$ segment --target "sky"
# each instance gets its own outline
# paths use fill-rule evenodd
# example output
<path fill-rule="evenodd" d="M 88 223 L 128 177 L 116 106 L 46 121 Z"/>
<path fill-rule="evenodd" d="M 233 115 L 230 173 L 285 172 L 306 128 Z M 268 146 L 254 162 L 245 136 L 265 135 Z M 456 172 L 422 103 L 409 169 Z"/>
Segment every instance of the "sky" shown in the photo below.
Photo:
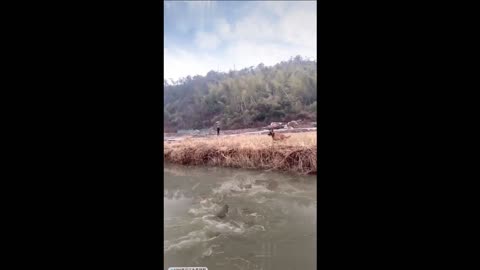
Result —
<path fill-rule="evenodd" d="M 199 75 L 204 76 L 211 70 L 226 72 L 252 66 L 256 66 L 261 63 L 268 66 L 287 60 L 298 55 L 312 59 L 316 59 L 316 1 L 164 1 L 164 78 L 176 80 L 182 77 Z"/>

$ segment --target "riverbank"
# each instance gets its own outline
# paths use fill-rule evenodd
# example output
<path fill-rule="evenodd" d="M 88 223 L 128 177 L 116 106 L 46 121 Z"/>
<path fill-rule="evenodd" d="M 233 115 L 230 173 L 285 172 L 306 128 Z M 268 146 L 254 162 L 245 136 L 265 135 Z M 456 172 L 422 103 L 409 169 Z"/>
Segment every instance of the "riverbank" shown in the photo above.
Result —
<path fill-rule="evenodd" d="M 164 161 L 172 163 L 186 165 L 200 165 L 255 169 L 274 170 L 294 172 L 304 174 L 317 174 L 317 149 L 316 132 L 304 132 L 302 133 L 291 133 L 286 135 L 291 137 L 284 141 L 273 141 L 270 136 L 257 134 L 228 136 L 212 136 L 201 138 L 186 138 L 180 141 L 164 142 Z"/>
<path fill-rule="evenodd" d="M 190 138 L 211 138 L 216 137 L 216 131 L 211 131 L 210 133 L 204 134 L 188 134 L 168 133 L 164 133 L 164 142 L 172 142 L 179 141 Z M 229 130 L 221 130 L 221 136 L 233 136 L 237 137 L 239 135 L 264 135 L 268 134 L 270 130 L 266 129 L 258 128 L 250 128 L 252 129 Z M 317 131 L 317 127 L 301 127 L 299 128 L 290 128 L 286 129 L 284 128 L 275 130 L 276 133 L 297 133 Z"/>

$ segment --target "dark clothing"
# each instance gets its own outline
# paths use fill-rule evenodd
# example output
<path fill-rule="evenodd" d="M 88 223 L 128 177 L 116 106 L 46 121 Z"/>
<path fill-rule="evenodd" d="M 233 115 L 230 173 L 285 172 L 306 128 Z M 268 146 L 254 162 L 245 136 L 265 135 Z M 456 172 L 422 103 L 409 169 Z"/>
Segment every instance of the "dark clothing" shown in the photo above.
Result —
<path fill-rule="evenodd" d="M 217 136 L 218 136 L 220 132 L 220 128 L 218 126 L 217 128 Z"/>

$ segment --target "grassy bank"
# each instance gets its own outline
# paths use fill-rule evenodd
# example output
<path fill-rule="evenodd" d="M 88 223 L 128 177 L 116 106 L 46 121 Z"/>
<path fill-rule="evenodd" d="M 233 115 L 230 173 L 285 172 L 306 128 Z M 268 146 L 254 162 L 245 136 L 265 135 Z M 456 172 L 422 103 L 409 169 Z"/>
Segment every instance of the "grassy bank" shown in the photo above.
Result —
<path fill-rule="evenodd" d="M 273 142 L 270 136 L 264 135 L 246 135 L 226 136 L 202 138 L 192 138 L 177 142 L 164 143 L 164 158 L 166 162 L 187 165 L 207 165 L 239 168 L 260 169 L 288 171 L 304 174 L 317 174 L 317 153 L 316 132 L 305 132 L 307 133 L 286 134 L 292 136 L 288 139 L 280 142 Z"/>

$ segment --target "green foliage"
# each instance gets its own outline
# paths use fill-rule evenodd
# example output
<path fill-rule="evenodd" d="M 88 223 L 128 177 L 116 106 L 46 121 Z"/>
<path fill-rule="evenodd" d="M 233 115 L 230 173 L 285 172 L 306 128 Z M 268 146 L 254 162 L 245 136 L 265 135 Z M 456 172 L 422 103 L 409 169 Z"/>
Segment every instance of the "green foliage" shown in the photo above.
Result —
<path fill-rule="evenodd" d="M 269 68 L 260 63 L 256 68 L 251 67 L 238 71 L 231 71 L 227 73 L 220 73 L 211 71 L 205 76 L 199 76 L 183 78 L 171 83 L 164 81 L 164 122 L 166 127 L 177 129 L 199 129 L 212 127 L 216 121 L 222 121 L 222 128 L 229 129 L 255 127 L 266 125 L 274 121 L 287 121 L 301 118 L 316 121 L 317 99 L 317 71 L 316 62 L 303 59 L 298 56 L 289 61 L 280 63 Z"/>

